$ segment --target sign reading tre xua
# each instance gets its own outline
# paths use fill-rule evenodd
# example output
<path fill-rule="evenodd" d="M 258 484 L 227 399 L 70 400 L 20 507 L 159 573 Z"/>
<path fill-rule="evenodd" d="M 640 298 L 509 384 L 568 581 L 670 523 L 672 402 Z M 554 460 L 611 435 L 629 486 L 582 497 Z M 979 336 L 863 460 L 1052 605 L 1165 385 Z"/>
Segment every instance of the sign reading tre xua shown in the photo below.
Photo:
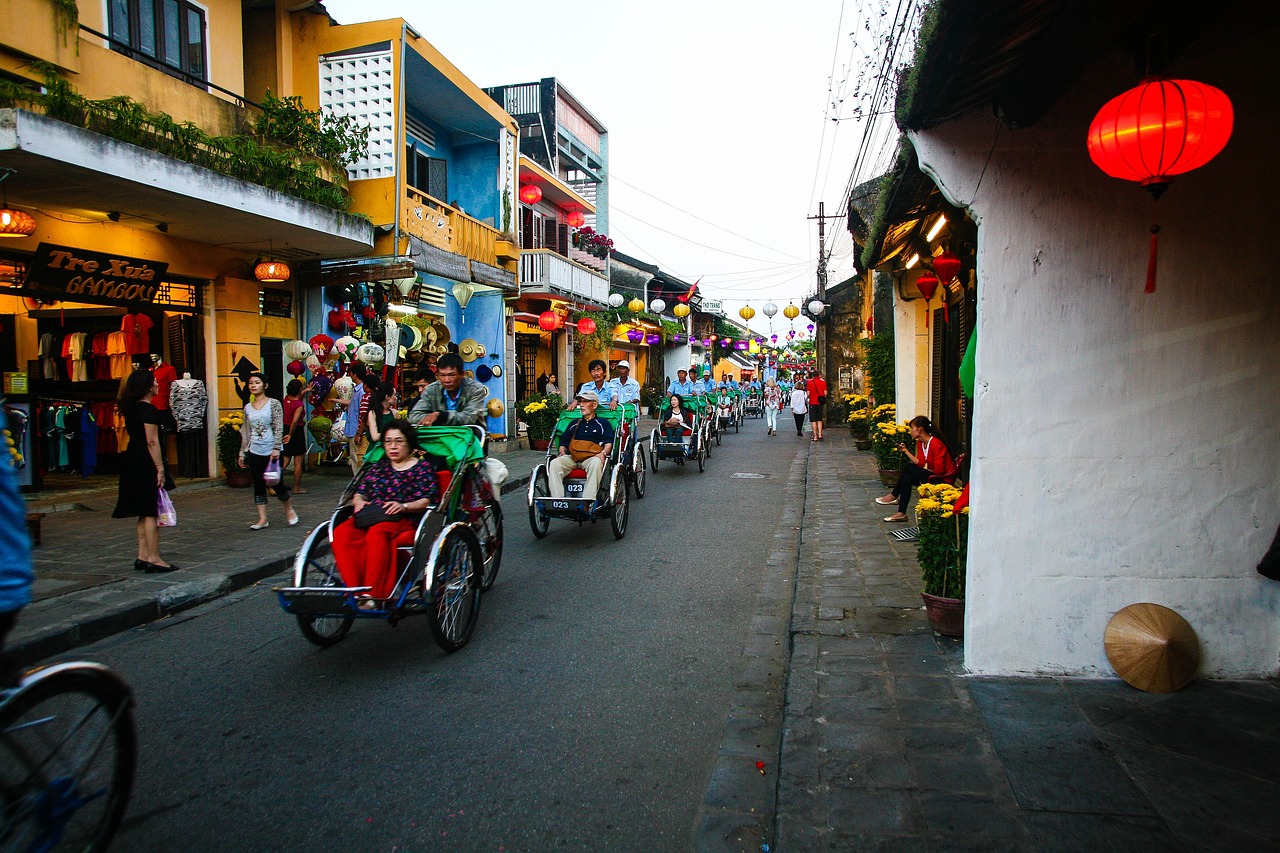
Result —
<path fill-rule="evenodd" d="M 65 298 L 80 297 L 79 301 L 94 301 L 85 297 L 144 303 L 155 301 L 161 277 L 168 271 L 168 263 L 89 251 L 41 242 L 31 262 L 23 288 L 46 293 L 56 291 Z"/>

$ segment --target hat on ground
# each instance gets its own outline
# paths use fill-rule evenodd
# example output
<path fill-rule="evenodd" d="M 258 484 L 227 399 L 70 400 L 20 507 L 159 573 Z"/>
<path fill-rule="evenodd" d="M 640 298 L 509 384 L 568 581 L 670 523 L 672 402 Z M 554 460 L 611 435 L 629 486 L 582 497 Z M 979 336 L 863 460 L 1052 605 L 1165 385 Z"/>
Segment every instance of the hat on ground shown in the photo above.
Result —
<path fill-rule="evenodd" d="M 617 363 L 616 367 L 619 369 L 630 369 L 630 363 L 626 360 L 622 360 Z"/>
<path fill-rule="evenodd" d="M 594 391 L 587 390 L 589 391 L 582 391 L 576 395 L 575 399 L 581 401 L 590 401 L 598 403 L 599 401 L 599 395 Z"/>

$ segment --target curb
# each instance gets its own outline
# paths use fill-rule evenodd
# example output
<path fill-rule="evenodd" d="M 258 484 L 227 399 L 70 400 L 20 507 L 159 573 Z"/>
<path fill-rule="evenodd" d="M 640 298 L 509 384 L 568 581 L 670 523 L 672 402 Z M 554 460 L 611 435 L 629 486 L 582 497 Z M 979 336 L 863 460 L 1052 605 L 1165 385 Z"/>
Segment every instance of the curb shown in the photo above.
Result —
<path fill-rule="evenodd" d="M 45 659 L 204 604 L 288 570 L 295 560 L 293 555 L 273 559 L 263 564 L 228 574 L 203 575 L 171 585 L 146 598 L 74 624 L 55 626 L 8 647 L 5 652 L 20 666 L 29 666 Z M 501 485 L 500 494 L 505 495 L 526 488 L 531 476 L 527 473 L 520 476 L 511 476 Z"/>

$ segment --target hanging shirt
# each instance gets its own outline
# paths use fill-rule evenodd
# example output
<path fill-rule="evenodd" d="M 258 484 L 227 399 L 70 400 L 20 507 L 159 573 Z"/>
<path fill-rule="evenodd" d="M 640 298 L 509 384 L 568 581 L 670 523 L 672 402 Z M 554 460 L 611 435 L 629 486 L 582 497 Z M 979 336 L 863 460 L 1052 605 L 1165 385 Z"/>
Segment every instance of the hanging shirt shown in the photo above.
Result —
<path fill-rule="evenodd" d="M 55 337 L 52 333 L 45 333 L 40 336 L 38 354 L 40 358 L 43 378 L 52 380 L 57 378 L 57 355 Z"/>
<path fill-rule="evenodd" d="M 165 411 L 170 409 L 170 392 L 171 386 L 177 379 L 177 373 L 174 367 L 166 363 L 161 363 L 152 370 L 159 388 L 151 401 L 156 410 Z"/>
<path fill-rule="evenodd" d="M 126 336 L 124 332 L 114 332 L 109 334 L 107 350 L 110 361 L 110 379 L 122 379 L 128 376 L 131 369 L 131 360 L 126 343 Z"/>
<path fill-rule="evenodd" d="M 169 403 L 180 433 L 197 431 L 203 428 L 207 409 L 207 392 L 204 384 L 201 380 L 191 379 L 189 372 L 181 379 L 174 382 L 171 387 Z"/>
<path fill-rule="evenodd" d="M 131 356 L 150 352 L 150 331 L 153 325 L 152 321 L 146 314 L 126 314 L 122 321 L 121 329 L 125 334 L 125 345 L 127 353 Z"/>

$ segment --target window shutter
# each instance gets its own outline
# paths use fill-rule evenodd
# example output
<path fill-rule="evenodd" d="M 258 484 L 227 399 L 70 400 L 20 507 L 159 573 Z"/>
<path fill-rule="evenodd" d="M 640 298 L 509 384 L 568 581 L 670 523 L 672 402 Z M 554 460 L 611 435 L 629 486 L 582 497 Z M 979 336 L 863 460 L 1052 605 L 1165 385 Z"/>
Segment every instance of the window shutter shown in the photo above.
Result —
<path fill-rule="evenodd" d="M 569 230 L 566 224 L 558 224 L 556 251 L 563 256 L 568 256 L 569 242 Z"/>
<path fill-rule="evenodd" d="M 946 369 L 944 361 L 944 345 L 946 337 L 944 331 L 943 308 L 933 309 L 932 326 L 932 363 L 931 420 L 937 425 L 941 420 L 941 403 L 944 374 Z"/>
<path fill-rule="evenodd" d="M 439 158 L 427 158 L 428 166 L 428 186 L 427 193 L 437 200 L 448 203 L 447 161 Z"/>
<path fill-rule="evenodd" d="M 535 233 L 534 218 L 534 214 L 532 208 L 521 206 L 520 211 L 521 215 L 520 220 L 521 225 L 520 240 L 521 248 L 525 250 L 531 250 L 535 248 L 535 242 L 534 237 Z"/>
<path fill-rule="evenodd" d="M 558 245 L 557 223 L 554 219 L 548 218 L 544 220 L 544 233 L 543 248 L 554 248 Z"/>

